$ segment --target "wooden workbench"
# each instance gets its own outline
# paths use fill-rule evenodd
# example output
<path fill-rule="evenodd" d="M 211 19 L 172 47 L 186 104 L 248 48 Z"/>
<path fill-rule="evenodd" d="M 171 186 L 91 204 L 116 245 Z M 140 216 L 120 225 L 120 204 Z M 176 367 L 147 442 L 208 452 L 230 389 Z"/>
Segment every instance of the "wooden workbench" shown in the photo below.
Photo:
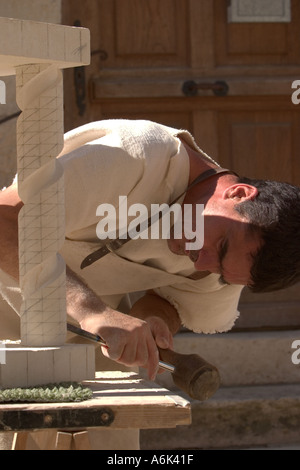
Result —
<path fill-rule="evenodd" d="M 114 371 L 97 373 L 95 380 L 82 383 L 93 390 L 93 397 L 87 401 L 72 403 L 26 403 L 4 404 L 0 405 L 0 431 L 18 431 L 19 442 L 15 443 L 15 448 L 25 448 L 27 436 L 23 431 L 39 431 L 49 429 L 60 430 L 58 434 L 61 440 L 69 434 L 68 447 L 72 438 L 71 433 L 76 436 L 80 436 L 81 440 L 85 439 L 89 428 L 97 428 L 105 426 L 115 430 L 123 429 L 173 428 L 179 425 L 187 425 L 191 423 L 191 410 L 189 402 L 176 394 L 153 383 L 142 379 L 138 374 L 130 372 L 118 372 Z M 54 448 L 62 446 L 57 440 Z"/>

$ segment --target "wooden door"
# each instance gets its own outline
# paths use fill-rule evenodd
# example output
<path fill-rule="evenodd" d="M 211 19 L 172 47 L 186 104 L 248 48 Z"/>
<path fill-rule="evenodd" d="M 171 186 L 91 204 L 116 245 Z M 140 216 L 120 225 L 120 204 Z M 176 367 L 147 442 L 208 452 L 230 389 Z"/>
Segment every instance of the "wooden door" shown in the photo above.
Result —
<path fill-rule="evenodd" d="M 291 0 L 290 20 L 231 22 L 228 8 L 236 6 L 238 0 L 92 0 L 87 2 L 63 0 L 63 24 L 80 24 L 91 30 L 91 65 L 82 69 L 65 71 L 65 122 L 68 129 L 90 121 L 111 118 L 146 118 L 175 127 L 189 129 L 203 149 L 223 165 L 231 168 L 240 174 L 252 177 L 275 179 L 300 185 L 300 107 L 292 103 L 292 82 L 300 78 L 300 1 Z M 299 326 L 300 289 L 298 285 L 281 293 L 266 295 L 253 295 L 245 288 L 240 304 L 241 318 L 237 327 L 284 327 Z M 186 83 L 191 81 L 200 86 L 196 91 Z M 228 88 L 216 86 L 216 82 L 224 82 Z M 280 5 L 280 1 L 266 3 Z"/>

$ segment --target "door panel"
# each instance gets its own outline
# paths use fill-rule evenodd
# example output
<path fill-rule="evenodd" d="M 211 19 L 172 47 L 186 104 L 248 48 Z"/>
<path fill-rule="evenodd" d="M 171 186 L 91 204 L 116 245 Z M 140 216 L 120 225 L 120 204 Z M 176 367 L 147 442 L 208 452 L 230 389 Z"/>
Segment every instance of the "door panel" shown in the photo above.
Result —
<path fill-rule="evenodd" d="M 217 65 L 256 65 L 271 66 L 294 65 L 300 63 L 300 45 L 297 39 L 300 26 L 300 6 L 298 0 L 292 1 L 292 21 L 284 23 L 231 23 L 227 21 L 227 7 L 226 2 L 214 0 L 215 8 L 214 22 L 215 28 L 215 39 L 216 61 Z"/>
<path fill-rule="evenodd" d="M 264 111 L 230 112 L 220 113 L 219 124 L 219 141 L 222 142 L 222 161 L 226 165 L 235 170 L 238 174 L 261 179 L 270 179 L 295 183 L 299 183 L 299 169 L 297 163 L 293 158 L 294 152 L 299 146 L 299 139 L 295 128 L 294 120 L 300 130 L 300 124 L 298 116 L 294 117 L 293 111 L 283 111 L 279 113 L 276 111 Z"/>
<path fill-rule="evenodd" d="M 146 66 L 154 67 L 161 66 L 186 66 L 187 56 L 185 37 L 187 3 L 179 0 L 138 0 L 103 0 L 99 0 L 99 10 L 100 14 L 98 18 L 100 38 L 107 49 L 108 56 L 107 67 L 128 67 L 132 68 Z M 130 20 L 128 15 L 130 11 Z"/>

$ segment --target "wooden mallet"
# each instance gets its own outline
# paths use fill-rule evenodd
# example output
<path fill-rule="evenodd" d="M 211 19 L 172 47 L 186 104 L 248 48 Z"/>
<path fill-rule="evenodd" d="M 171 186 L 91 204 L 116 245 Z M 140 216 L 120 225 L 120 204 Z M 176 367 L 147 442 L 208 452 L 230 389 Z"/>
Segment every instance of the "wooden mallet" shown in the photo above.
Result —
<path fill-rule="evenodd" d="M 169 349 L 159 349 L 160 356 L 159 367 L 170 372 L 172 376 L 175 385 L 190 396 L 192 398 L 200 401 L 204 401 L 208 399 L 217 391 L 220 386 L 220 376 L 216 367 L 206 361 L 197 354 L 189 354 L 187 355 L 178 353 Z M 98 343 L 103 346 L 107 346 L 104 340 L 99 336 L 82 329 L 71 324 L 67 323 L 67 330 Z"/>

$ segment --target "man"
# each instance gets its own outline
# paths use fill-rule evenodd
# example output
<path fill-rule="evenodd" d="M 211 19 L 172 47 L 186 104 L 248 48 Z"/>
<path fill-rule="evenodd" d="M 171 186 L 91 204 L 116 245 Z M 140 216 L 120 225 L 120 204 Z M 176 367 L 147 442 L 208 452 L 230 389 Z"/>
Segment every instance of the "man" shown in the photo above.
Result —
<path fill-rule="evenodd" d="M 300 196 L 298 188 L 285 184 L 243 180 L 228 170 L 212 174 L 197 184 L 190 186 L 197 177 L 212 169 L 220 170 L 219 165 L 198 148 L 190 134 L 147 121 L 110 120 L 86 125 L 67 134 L 64 149 L 59 158 L 65 173 L 66 240 L 62 250 L 67 266 L 67 313 L 70 321 L 76 322 L 84 329 L 103 337 L 109 348 L 101 348 L 104 355 L 127 366 L 140 366 L 148 369 L 149 378 L 154 379 L 158 371 L 158 348 L 172 347 L 172 338 L 182 324 L 197 332 L 210 333 L 226 331 L 232 327 L 238 315 L 237 307 L 242 287 L 247 285 L 257 291 L 265 291 L 285 287 L 299 281 L 299 222 Z M 184 207 L 192 207 L 194 217 L 192 231 L 195 235 L 196 208 L 203 206 L 204 234 L 203 246 L 194 250 L 186 249 L 191 239 L 183 232 L 180 239 L 171 231 L 168 239 L 139 238 L 129 241 L 116 251 L 105 256 L 84 269 L 79 269 L 84 258 L 104 243 L 97 237 L 97 208 L 102 202 L 118 209 L 120 196 L 125 196 L 129 208 L 138 203 L 150 208 L 150 204 L 171 204 L 177 198 L 183 209 L 183 221 L 185 216 Z M 0 244 L 1 292 L 17 311 L 16 293 L 18 288 L 17 217 L 22 204 L 17 194 L 17 186 L 13 185 L 0 193 L 0 213 L 1 221 Z M 142 293 L 134 304 L 125 304 L 129 293 Z M 269 272 L 265 262 L 272 263 Z"/>

